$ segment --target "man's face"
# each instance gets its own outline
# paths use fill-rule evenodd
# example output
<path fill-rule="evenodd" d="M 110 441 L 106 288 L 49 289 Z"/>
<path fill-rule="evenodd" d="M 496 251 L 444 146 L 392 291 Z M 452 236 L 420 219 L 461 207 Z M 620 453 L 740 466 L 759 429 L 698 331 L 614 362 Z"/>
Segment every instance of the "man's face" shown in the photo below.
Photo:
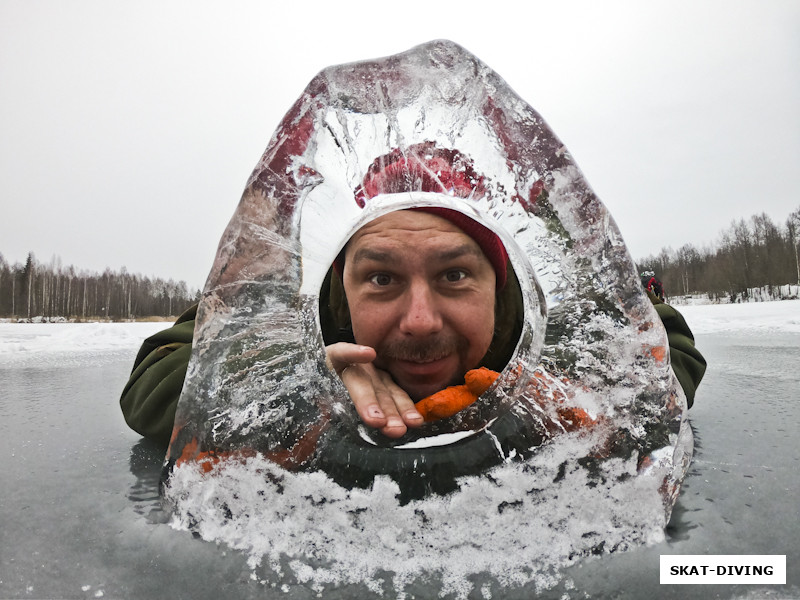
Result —
<path fill-rule="evenodd" d="M 494 331 L 495 272 L 476 242 L 448 220 L 425 212 L 404 210 L 387 214 L 367 224 L 352 237 L 346 249 L 343 279 L 356 343 L 375 348 L 377 355 L 374 366 L 389 372 L 395 381 L 415 401 L 451 385 L 462 382 L 465 371 L 478 366 L 490 345 Z"/>

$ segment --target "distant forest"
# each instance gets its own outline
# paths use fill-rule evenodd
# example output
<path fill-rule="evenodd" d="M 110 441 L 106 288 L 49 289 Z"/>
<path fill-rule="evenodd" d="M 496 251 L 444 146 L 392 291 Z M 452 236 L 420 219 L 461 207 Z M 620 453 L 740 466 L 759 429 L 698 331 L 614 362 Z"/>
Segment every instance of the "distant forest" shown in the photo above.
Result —
<path fill-rule="evenodd" d="M 107 269 L 101 274 L 63 265 L 57 256 L 46 264 L 38 262 L 32 252 L 23 263 L 9 264 L 0 253 L 0 318 L 32 319 L 37 317 L 76 320 L 127 320 L 140 318 L 175 316 L 200 298 L 200 290 L 189 290 L 186 283 L 128 273 L 124 267 L 118 272 Z M 662 281 L 667 297 L 707 294 L 712 299 L 736 301 L 746 300 L 753 290 L 778 288 L 790 284 L 800 284 L 800 206 L 780 226 L 764 213 L 734 222 L 723 232 L 716 246 L 698 248 L 688 243 L 676 250 L 665 248 L 657 255 L 651 255 L 637 261 L 639 272 L 652 271 Z"/>
<path fill-rule="evenodd" d="M 662 281 L 667 296 L 683 296 L 693 294 L 708 294 L 711 299 L 727 299 L 733 302 L 745 300 L 756 289 L 775 289 L 788 284 L 800 284 L 800 260 L 798 256 L 800 240 L 800 206 L 786 220 L 783 225 L 776 224 L 764 213 L 732 222 L 728 229 L 723 231 L 716 246 L 712 247 L 697 248 L 691 244 L 682 245 L 677 251 L 670 248 L 662 249 L 657 256 L 652 255 L 638 261 L 638 271 L 653 271 L 658 279 Z"/>
<path fill-rule="evenodd" d="M 10 265 L 0 253 L 0 318 L 30 319 L 40 317 L 47 319 L 62 318 L 70 320 L 125 320 L 149 317 L 169 317 L 180 313 L 199 298 L 200 290 L 190 291 L 185 282 L 146 277 L 128 273 L 124 267 L 118 272 L 107 269 L 101 274 L 78 270 L 72 266 L 62 266 L 60 258 L 55 257 L 47 264 L 38 263 L 33 253 L 29 253 L 25 264 L 17 263 Z"/>

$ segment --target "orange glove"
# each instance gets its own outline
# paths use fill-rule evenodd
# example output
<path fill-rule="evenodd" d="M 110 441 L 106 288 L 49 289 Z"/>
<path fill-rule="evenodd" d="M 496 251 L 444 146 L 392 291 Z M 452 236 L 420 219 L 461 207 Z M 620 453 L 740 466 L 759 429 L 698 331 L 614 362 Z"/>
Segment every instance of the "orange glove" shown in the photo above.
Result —
<path fill-rule="evenodd" d="M 479 396 L 489 388 L 500 374 L 487 368 L 481 367 L 468 371 L 465 375 L 465 384 L 448 387 L 417 402 L 415 406 L 426 422 L 430 422 L 449 417 L 453 415 L 475 402 Z"/>

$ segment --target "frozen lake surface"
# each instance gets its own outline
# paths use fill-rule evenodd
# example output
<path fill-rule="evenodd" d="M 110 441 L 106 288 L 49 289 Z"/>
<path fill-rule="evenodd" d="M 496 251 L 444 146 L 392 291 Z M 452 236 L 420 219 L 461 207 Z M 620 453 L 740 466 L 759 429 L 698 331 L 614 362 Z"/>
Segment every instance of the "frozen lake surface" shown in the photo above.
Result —
<path fill-rule="evenodd" d="M 158 323 L 141 324 L 0 324 L 0 420 L 3 467 L 0 471 L 0 598 L 376 598 L 382 596 L 362 585 L 333 586 L 322 592 L 287 575 L 279 579 L 249 567 L 245 553 L 199 540 L 168 525 L 157 496 L 162 453 L 126 427 L 118 407 L 118 398 L 141 340 L 165 325 Z M 800 598 L 800 513 L 798 509 L 800 453 L 796 427 L 800 417 L 800 300 L 758 304 L 681 307 L 710 366 L 690 414 L 696 438 L 695 457 L 663 542 L 622 552 L 589 557 L 554 574 L 551 585 L 541 579 L 524 587 L 501 587 L 479 572 L 470 577 L 470 598 L 531 598 L 538 589 L 548 598 Z M 786 554 L 787 586 L 660 586 L 658 557 L 663 554 Z M 438 588 L 434 577 L 405 586 L 407 598 L 430 598 Z M 386 584 L 382 597 L 393 598 L 396 591 Z"/>

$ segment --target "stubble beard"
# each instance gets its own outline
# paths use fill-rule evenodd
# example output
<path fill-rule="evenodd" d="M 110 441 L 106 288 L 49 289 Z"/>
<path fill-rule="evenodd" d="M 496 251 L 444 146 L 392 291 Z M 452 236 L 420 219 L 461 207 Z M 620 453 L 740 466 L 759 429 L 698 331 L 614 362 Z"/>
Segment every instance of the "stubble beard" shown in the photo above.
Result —
<path fill-rule="evenodd" d="M 381 363 L 389 363 L 393 360 L 397 360 L 424 363 L 441 359 L 451 355 L 456 355 L 459 359 L 459 369 L 440 389 L 462 383 L 465 374 L 468 369 L 462 362 L 469 345 L 467 338 L 453 334 L 448 334 L 424 339 L 404 339 L 388 341 L 376 348 L 378 358 L 375 365 L 380 367 Z M 420 394 L 405 390 L 414 402 L 418 401 L 428 394 Z"/>

